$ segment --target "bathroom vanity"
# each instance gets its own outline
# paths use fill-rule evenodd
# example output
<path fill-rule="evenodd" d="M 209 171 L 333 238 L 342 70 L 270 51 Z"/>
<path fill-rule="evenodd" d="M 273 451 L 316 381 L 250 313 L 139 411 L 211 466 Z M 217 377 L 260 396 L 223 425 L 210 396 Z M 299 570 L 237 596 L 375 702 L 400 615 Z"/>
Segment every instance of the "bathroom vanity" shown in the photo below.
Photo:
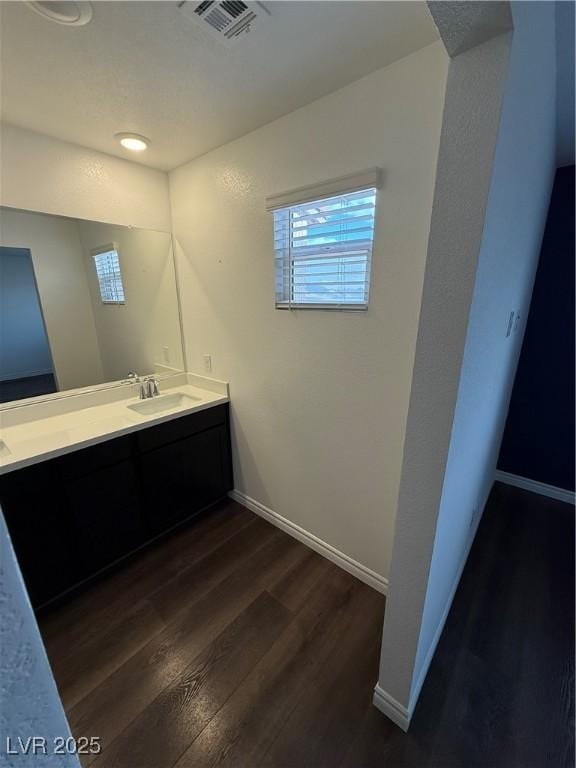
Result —
<path fill-rule="evenodd" d="M 204 390 L 193 376 L 182 374 L 156 402 L 139 401 L 137 396 L 120 388 L 90 395 L 91 401 L 79 399 L 76 405 L 68 399 L 40 404 L 42 418 L 33 418 L 26 405 L 26 421 L 18 421 L 17 409 L 0 413 L 3 443 L 0 458 L 0 501 L 32 602 L 36 608 L 51 602 L 169 530 L 188 521 L 227 495 L 232 486 L 232 477 L 227 386 L 222 384 L 219 391 Z"/>
<path fill-rule="evenodd" d="M 227 494 L 232 486 L 227 383 L 186 373 L 179 295 L 171 233 L 0 207 L 1 228 L 0 251 L 4 332 L 0 350 L 0 502 L 32 603 L 37 608 L 50 603 L 170 530 L 195 517 Z"/>

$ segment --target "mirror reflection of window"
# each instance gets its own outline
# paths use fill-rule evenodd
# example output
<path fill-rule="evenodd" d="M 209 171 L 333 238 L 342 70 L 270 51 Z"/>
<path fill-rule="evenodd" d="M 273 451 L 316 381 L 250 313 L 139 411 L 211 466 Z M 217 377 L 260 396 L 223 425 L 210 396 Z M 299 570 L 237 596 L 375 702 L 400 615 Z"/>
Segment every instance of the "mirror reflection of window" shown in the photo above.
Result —
<path fill-rule="evenodd" d="M 40 394 L 113 384 L 120 387 L 130 371 L 162 378 L 175 375 L 184 370 L 184 363 L 172 239 L 169 233 L 0 207 L 0 244 L 5 247 L 24 246 L 32 256 L 28 264 L 37 284 L 35 304 L 41 306 L 41 318 L 45 322 L 44 349 L 48 349 L 55 383 L 41 392 L 23 390 L 4 395 L 6 402 Z M 18 339 L 16 315 L 3 316 L 1 334 L 22 352 L 25 344 Z M 6 364 L 0 360 L 0 366 L 7 371 Z M 45 370 L 39 364 L 33 371 Z"/>
<path fill-rule="evenodd" d="M 109 245 L 96 249 L 92 252 L 100 290 L 101 299 L 103 304 L 125 304 L 125 296 L 118 251 L 114 245 Z"/>

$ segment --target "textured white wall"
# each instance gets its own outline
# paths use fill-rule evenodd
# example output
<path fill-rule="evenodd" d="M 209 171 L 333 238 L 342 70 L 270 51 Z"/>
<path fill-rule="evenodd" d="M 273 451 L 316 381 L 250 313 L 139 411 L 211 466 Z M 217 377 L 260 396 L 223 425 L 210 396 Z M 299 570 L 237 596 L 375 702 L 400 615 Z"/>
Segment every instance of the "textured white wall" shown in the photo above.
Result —
<path fill-rule="evenodd" d="M 76 756 L 54 754 L 54 737 L 70 737 L 70 731 L 34 616 L 5 524 L 4 518 L 0 509 L 0 755 L 0 764 L 14 768 L 79 768 L 80 764 Z M 13 748 L 19 736 L 24 742 L 31 736 L 45 737 L 48 754 L 8 755 L 6 738 L 10 737 Z"/>
<path fill-rule="evenodd" d="M 522 334 L 505 339 L 509 313 L 514 308 L 526 316 L 554 171 L 555 110 L 553 17 L 554 3 L 522 2 L 513 4 L 515 30 L 513 36 L 502 35 L 455 57 L 450 64 L 430 240 L 409 413 L 391 573 L 391 586 L 385 618 L 379 683 L 375 699 L 384 711 L 405 724 L 409 720 L 439 637 L 480 516 L 472 520 L 474 507 L 481 511 L 491 486 Z"/>
<path fill-rule="evenodd" d="M 72 217 L 167 231 L 171 229 L 167 174 L 159 171 L 75 145 L 4 124 L 0 128 L 0 205 Z"/>
<path fill-rule="evenodd" d="M 1 209 L 0 214 L 0 243 L 8 246 L 29 248 L 31 252 L 57 380 L 61 390 L 104 382 L 87 277 L 83 257 L 77 222 L 64 218 L 7 209 Z"/>
<path fill-rule="evenodd" d="M 51 355 L 41 311 L 31 257 L 27 250 L 1 247 L 0 252 L 0 380 L 14 379 L 53 372 Z"/>
<path fill-rule="evenodd" d="M 381 689 L 404 709 L 410 709 L 410 693 L 439 505 L 457 394 L 460 371 L 491 174 L 491 166 L 497 135 L 509 44 L 506 34 L 452 58 L 449 70 L 430 237 L 411 392 L 395 531 L 389 593 L 385 613 L 379 684 Z"/>
<path fill-rule="evenodd" d="M 470 525 L 473 508 L 480 514 L 491 489 L 529 307 L 555 171 L 555 114 L 554 3 L 513 3 L 515 27 L 500 127 L 468 329 L 450 445 L 416 661 L 415 681 L 421 673 L 457 581 L 460 567 L 474 533 L 476 520 Z M 510 337 L 505 338 L 511 310 L 519 312 L 521 321 Z"/>
<path fill-rule="evenodd" d="M 79 221 L 78 225 L 90 291 L 95 325 L 101 356 L 104 380 L 111 381 L 125 378 L 130 370 L 140 374 L 154 373 L 156 364 L 163 364 L 180 370 L 184 369 L 177 294 L 171 236 L 167 233 L 115 226 L 92 222 Z M 96 248 L 114 242 L 118 248 L 126 302 L 122 306 L 106 305 L 102 303 L 92 252 Z M 168 351 L 168 362 L 164 358 L 164 346 Z"/>
<path fill-rule="evenodd" d="M 448 59 L 441 44 L 434 44 L 170 173 L 174 233 L 179 246 L 178 260 L 189 369 L 202 371 L 202 353 L 212 353 L 215 376 L 231 381 L 235 484 L 238 489 L 384 577 L 388 572 L 427 243 Z M 384 168 L 385 178 L 377 214 L 370 307 L 367 313 L 274 310 L 274 262 L 272 217 L 264 211 L 266 196 L 376 166 Z"/>

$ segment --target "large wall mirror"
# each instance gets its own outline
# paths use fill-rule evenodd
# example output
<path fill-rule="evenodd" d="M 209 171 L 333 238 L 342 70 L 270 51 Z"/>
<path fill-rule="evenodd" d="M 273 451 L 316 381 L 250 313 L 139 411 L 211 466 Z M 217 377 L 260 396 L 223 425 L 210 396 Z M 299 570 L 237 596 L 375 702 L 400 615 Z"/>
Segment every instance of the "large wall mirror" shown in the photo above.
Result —
<path fill-rule="evenodd" d="M 0 404 L 15 401 L 124 380 L 132 372 L 142 375 L 169 376 L 184 370 L 183 347 L 171 234 L 11 209 L 0 208 Z"/>

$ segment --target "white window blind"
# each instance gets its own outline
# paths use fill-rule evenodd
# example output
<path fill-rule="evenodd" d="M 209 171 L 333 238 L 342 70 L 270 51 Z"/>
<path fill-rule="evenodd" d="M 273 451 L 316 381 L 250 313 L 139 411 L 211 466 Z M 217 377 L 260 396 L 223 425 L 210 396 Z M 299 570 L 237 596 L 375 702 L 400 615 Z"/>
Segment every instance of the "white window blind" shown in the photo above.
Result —
<path fill-rule="evenodd" d="M 364 310 L 368 308 L 371 263 L 376 205 L 376 185 L 365 188 L 274 209 L 274 239 L 276 271 L 276 307 L 281 308 L 351 309 Z"/>
<path fill-rule="evenodd" d="M 101 299 L 104 304 L 125 304 L 125 297 L 120 266 L 118 251 L 114 245 L 110 245 L 99 248 L 92 252 L 93 257 L 100 290 Z"/>

